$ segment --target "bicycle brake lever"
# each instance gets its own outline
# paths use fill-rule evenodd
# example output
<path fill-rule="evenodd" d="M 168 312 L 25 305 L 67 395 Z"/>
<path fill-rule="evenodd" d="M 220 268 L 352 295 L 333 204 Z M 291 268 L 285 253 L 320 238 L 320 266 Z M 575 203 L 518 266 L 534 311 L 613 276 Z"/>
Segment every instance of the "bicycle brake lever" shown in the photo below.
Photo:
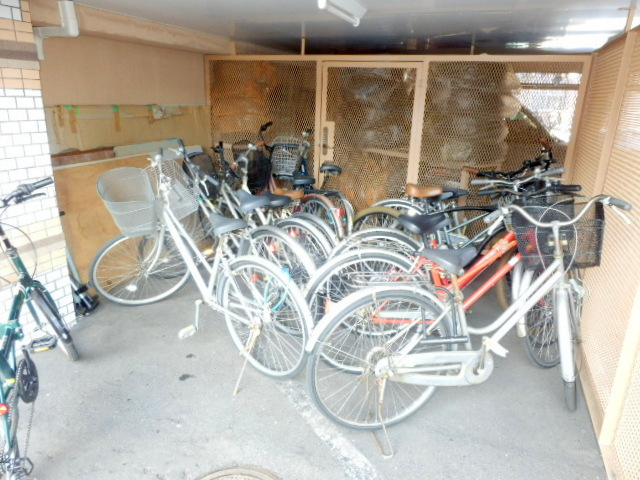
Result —
<path fill-rule="evenodd" d="M 607 204 L 610 206 L 614 213 L 615 213 L 628 225 L 632 225 L 633 223 L 630 217 L 619 208 L 616 206 L 612 204 Z"/>

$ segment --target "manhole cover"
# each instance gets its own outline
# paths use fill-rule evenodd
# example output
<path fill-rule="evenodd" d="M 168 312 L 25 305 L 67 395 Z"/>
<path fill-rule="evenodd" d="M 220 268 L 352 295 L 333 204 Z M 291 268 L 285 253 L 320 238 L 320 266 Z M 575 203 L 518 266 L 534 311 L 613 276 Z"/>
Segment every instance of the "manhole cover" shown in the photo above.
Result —
<path fill-rule="evenodd" d="M 238 467 L 221 470 L 207 475 L 201 478 L 201 480 L 278 480 L 275 476 L 263 470 L 252 467 Z"/>

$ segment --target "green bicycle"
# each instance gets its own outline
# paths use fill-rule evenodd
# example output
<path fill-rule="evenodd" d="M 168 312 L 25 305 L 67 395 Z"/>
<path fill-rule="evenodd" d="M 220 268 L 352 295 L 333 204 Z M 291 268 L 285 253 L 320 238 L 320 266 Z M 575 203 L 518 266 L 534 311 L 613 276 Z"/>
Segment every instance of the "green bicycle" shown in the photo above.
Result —
<path fill-rule="evenodd" d="M 17 441 L 20 401 L 32 405 L 38 396 L 39 384 L 37 369 L 29 353 L 49 350 L 59 345 L 71 361 L 75 361 L 80 357 L 68 329 L 51 296 L 43 284 L 33 278 L 2 225 L 0 223 L 0 238 L 1 246 L 18 278 L 18 288 L 13 300 L 8 319 L 0 326 L 0 426 L 4 439 L 0 462 L 0 478 L 6 473 L 8 480 L 25 479 L 33 469 L 33 462 L 26 456 L 27 452 L 33 408 L 31 410 L 22 456 Z M 53 183 L 53 178 L 46 178 L 35 183 L 21 185 L 7 197 L 0 201 L 4 211 L 10 206 L 24 202 L 43 193 L 32 193 L 37 190 Z M 22 307 L 26 304 L 36 324 L 36 328 L 45 334 L 26 345 L 22 344 L 24 334 L 20 319 Z M 22 353 L 21 359 L 17 354 L 20 349 Z"/>

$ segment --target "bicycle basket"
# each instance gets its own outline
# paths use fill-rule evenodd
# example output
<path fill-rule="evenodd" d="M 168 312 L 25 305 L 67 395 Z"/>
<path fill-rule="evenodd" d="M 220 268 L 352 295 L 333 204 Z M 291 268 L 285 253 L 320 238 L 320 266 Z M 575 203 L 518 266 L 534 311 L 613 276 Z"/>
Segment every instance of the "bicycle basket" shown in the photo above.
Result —
<path fill-rule="evenodd" d="M 302 142 L 299 138 L 281 136 L 275 138 L 272 145 L 271 161 L 272 163 L 272 173 L 276 176 L 292 176 L 297 166 L 299 152 Z"/>
<path fill-rule="evenodd" d="M 271 174 L 272 166 L 270 159 L 265 156 L 260 150 L 247 151 L 250 143 L 246 141 L 235 142 L 232 146 L 232 154 L 235 161 L 243 154 L 247 152 L 248 164 L 247 167 L 247 185 L 250 191 L 254 192 L 266 189 L 268 185 Z"/>
<path fill-rule="evenodd" d="M 158 196 L 157 187 L 158 185 L 156 167 L 148 167 L 144 169 L 133 167 L 121 167 L 103 173 L 98 179 L 97 184 L 98 193 L 103 200 L 113 219 L 123 235 L 130 237 L 150 234 L 156 231 L 158 218 L 156 205 Z M 197 199 L 192 190 L 184 173 L 174 160 L 162 160 L 160 166 L 164 179 L 171 188 L 169 194 L 169 202 L 171 210 L 177 218 L 181 219 L 196 211 L 198 207 Z"/>
<path fill-rule="evenodd" d="M 157 220 L 154 207 L 155 195 L 148 175 L 145 169 L 133 167 L 123 167 L 104 172 L 97 180 L 97 191 L 122 234 L 126 236 L 144 235 L 155 231 Z"/>
<path fill-rule="evenodd" d="M 601 257 L 604 229 L 604 210 L 602 204 L 598 203 L 579 221 L 572 225 L 560 228 L 560 239 L 563 245 L 565 265 L 580 268 L 586 268 L 599 266 Z M 518 246 L 518 250 L 522 257 L 525 268 L 535 269 L 539 266 L 547 266 L 553 261 L 552 228 L 539 228 L 525 221 L 521 215 L 514 213 L 511 219 Z M 538 206 L 529 206 L 524 208 L 530 215 L 543 222 L 550 222 L 554 220 L 565 221 L 573 218 L 575 212 L 581 211 L 580 205 L 569 203 L 546 207 Z"/>

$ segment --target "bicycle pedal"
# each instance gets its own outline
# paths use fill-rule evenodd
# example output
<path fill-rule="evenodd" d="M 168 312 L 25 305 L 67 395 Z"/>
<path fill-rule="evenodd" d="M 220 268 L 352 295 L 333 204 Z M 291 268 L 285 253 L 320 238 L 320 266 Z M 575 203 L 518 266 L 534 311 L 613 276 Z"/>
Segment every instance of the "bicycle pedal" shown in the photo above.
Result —
<path fill-rule="evenodd" d="M 50 350 L 56 347 L 57 343 L 57 337 L 53 336 L 45 336 L 32 340 L 29 346 L 29 350 L 33 353 L 39 353 L 45 351 Z"/>
<path fill-rule="evenodd" d="M 189 326 L 184 328 L 179 331 L 178 335 L 181 340 L 183 340 L 194 335 L 197 331 L 197 329 L 195 325 L 191 325 Z"/>

